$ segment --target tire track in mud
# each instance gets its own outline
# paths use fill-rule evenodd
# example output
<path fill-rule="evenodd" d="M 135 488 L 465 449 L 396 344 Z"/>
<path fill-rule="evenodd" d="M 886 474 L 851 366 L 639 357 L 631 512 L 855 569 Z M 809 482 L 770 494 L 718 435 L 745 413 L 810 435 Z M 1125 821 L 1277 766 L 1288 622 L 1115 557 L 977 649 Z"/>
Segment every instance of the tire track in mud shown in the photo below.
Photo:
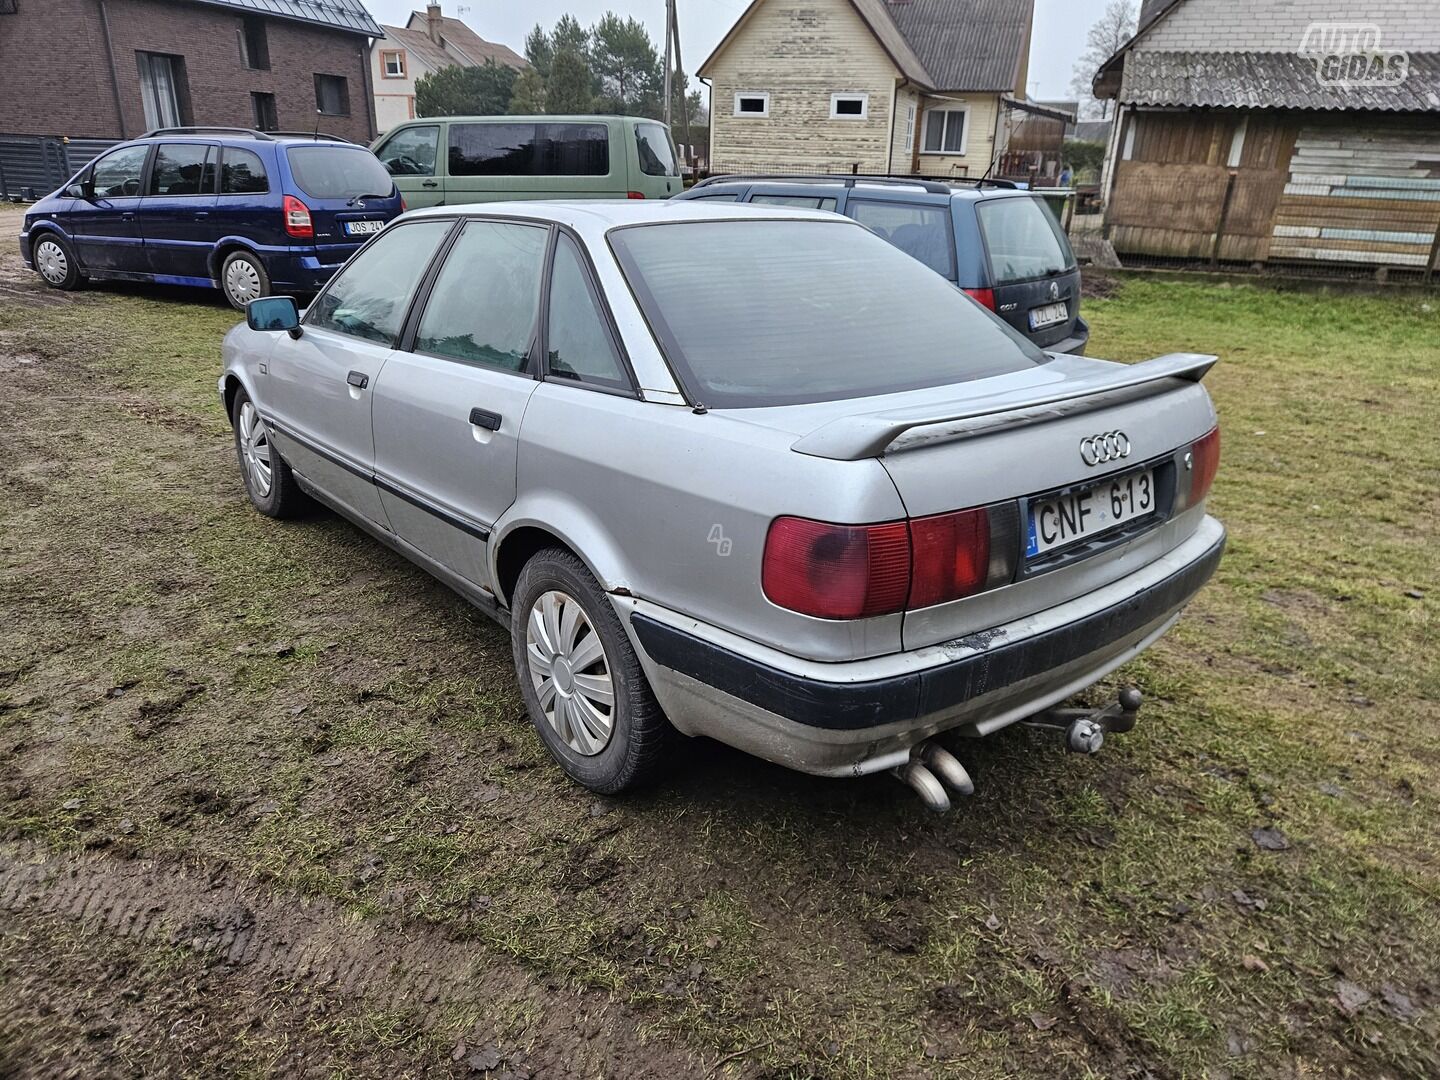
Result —
<path fill-rule="evenodd" d="M 233 968 L 305 982 L 311 988 L 378 1008 L 418 1010 L 431 1023 L 438 1008 L 456 1003 L 478 1005 L 496 1024 L 518 1004 L 537 1019 L 524 1032 L 533 1066 L 548 1062 L 554 1071 L 542 1075 L 585 1075 L 604 1062 L 635 1078 L 688 1075 L 699 1063 L 687 1053 L 638 1039 L 634 1015 L 602 993 L 577 991 L 550 984 L 513 962 L 429 928 L 391 918 L 361 919 L 328 901 L 274 893 L 224 872 L 140 859 L 121 862 L 108 856 L 59 856 L 33 844 L 0 845 L 0 928 L 9 916 L 50 915 L 77 922 L 85 932 L 131 939 L 151 945 L 174 945 Z"/>

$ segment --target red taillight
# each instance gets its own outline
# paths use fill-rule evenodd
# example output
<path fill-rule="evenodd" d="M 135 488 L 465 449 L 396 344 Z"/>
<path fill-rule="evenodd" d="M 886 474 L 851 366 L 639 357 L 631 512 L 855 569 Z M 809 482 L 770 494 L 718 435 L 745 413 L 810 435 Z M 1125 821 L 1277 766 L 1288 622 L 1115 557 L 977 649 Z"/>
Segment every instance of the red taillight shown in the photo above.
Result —
<path fill-rule="evenodd" d="M 629 191 L 627 194 L 627 199 L 636 200 L 642 200 L 646 198 L 643 192 L 635 191 Z"/>
<path fill-rule="evenodd" d="M 835 619 L 865 618 L 902 611 L 905 605 L 910 583 L 910 546 L 908 524 L 902 521 L 875 525 L 845 526 L 783 516 L 772 523 L 766 541 L 762 569 L 762 586 L 766 596 L 776 605 L 818 618 Z"/>
<path fill-rule="evenodd" d="M 962 290 L 973 299 L 992 312 L 996 310 L 995 298 L 993 289 L 987 288 L 967 288 Z"/>
<path fill-rule="evenodd" d="M 1218 469 L 1220 454 L 1220 430 L 1218 426 L 1191 445 L 1190 452 L 1192 459 L 1192 475 L 1187 505 L 1193 506 L 1204 500 L 1209 492 Z"/>
<path fill-rule="evenodd" d="M 973 594 L 985 587 L 990 571 L 990 523 L 988 510 L 979 508 L 912 520 L 910 524 L 913 550 L 913 568 L 908 608 L 921 608 L 943 603 Z"/>
<path fill-rule="evenodd" d="M 408 210 L 408 205 L 405 199 L 402 194 L 400 201 L 400 206 L 402 214 Z"/>
<path fill-rule="evenodd" d="M 283 200 L 283 213 L 286 233 L 293 238 L 313 238 L 314 232 L 311 214 L 305 204 L 293 196 L 286 195 Z"/>

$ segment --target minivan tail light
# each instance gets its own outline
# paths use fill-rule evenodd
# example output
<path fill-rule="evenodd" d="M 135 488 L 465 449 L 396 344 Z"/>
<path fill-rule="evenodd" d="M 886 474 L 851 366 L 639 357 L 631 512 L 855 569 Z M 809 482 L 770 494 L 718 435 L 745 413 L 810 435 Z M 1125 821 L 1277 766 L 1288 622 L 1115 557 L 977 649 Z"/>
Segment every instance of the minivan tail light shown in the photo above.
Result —
<path fill-rule="evenodd" d="M 773 521 L 768 532 L 762 564 L 762 587 L 766 596 L 778 606 L 822 619 L 858 619 L 899 612 L 905 607 L 910 581 L 910 549 L 909 526 L 905 521 L 871 525 L 846 526 L 793 517 L 780 517 Z"/>
<path fill-rule="evenodd" d="M 991 552 L 991 526 L 989 511 L 984 507 L 912 520 L 910 524 L 913 556 L 913 569 L 908 607 L 913 609 L 931 606 L 968 596 L 985 588 L 990 574 Z"/>
<path fill-rule="evenodd" d="M 402 214 L 408 210 L 408 205 L 403 195 L 400 198 L 400 207 Z"/>
<path fill-rule="evenodd" d="M 962 290 L 973 299 L 992 312 L 996 311 L 996 304 L 993 288 L 967 288 Z"/>
<path fill-rule="evenodd" d="M 283 213 L 286 233 L 291 237 L 309 239 L 314 237 L 313 223 L 310 211 L 306 205 L 294 196 L 286 195 L 283 201 Z"/>
<path fill-rule="evenodd" d="M 627 191 L 627 199 L 636 200 L 642 200 L 646 198 L 643 192 L 635 191 Z"/>
<path fill-rule="evenodd" d="M 1190 489 L 1187 501 L 1187 507 L 1197 505 L 1207 497 L 1217 473 L 1220 455 L 1220 430 L 1217 426 L 1190 447 L 1192 465 Z"/>

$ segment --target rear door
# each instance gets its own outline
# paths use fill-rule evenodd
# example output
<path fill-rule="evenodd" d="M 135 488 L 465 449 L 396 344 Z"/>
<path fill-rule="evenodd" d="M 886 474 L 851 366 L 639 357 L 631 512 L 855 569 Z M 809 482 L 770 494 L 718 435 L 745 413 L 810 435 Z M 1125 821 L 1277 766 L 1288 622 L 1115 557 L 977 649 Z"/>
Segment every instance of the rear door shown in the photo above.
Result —
<path fill-rule="evenodd" d="M 93 193 L 91 199 L 78 202 L 74 212 L 74 239 L 81 262 L 90 270 L 145 274 L 148 270 L 138 218 L 143 178 L 152 146 L 144 143 L 119 148 L 97 159 L 90 174 Z"/>
<path fill-rule="evenodd" d="M 986 253 L 997 314 L 1043 349 L 1057 344 L 1075 335 L 1080 306 L 1080 273 L 1069 244 L 1043 198 L 1007 195 L 976 200 L 974 204 L 982 245 Z"/>
<path fill-rule="evenodd" d="M 217 198 L 218 144 L 186 142 L 158 145 L 138 212 L 148 267 L 158 281 L 178 284 L 207 285 L 211 283 L 209 260 L 218 236 L 214 212 Z"/>
<path fill-rule="evenodd" d="M 897 201 L 852 194 L 845 208 L 845 214 L 952 282 L 956 280 L 955 243 L 953 220 L 947 203 L 920 203 Z"/>
<path fill-rule="evenodd" d="M 374 153 L 389 174 L 410 208 L 444 204 L 446 198 L 444 172 L 440 158 L 441 126 L 437 123 L 401 127 L 379 142 Z"/>
<path fill-rule="evenodd" d="M 538 319 L 549 226 L 503 221 L 469 220 L 451 246 L 415 321 L 412 350 L 395 353 L 379 377 L 374 404 L 375 469 L 383 506 L 396 534 L 427 556 L 476 585 L 489 586 L 485 550 L 489 529 L 516 498 L 517 447 L 522 418 L 536 386 Z"/>

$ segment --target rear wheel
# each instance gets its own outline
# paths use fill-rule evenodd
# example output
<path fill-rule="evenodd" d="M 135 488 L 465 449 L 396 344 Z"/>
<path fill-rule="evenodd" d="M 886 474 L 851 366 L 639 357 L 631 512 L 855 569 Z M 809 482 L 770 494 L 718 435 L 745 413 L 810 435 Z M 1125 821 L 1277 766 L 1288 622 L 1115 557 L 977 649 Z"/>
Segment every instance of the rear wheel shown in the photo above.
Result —
<path fill-rule="evenodd" d="M 63 290 L 74 290 L 85 279 L 70 243 L 58 234 L 45 232 L 35 241 L 32 253 L 32 262 L 44 281 L 52 287 Z"/>
<path fill-rule="evenodd" d="M 654 697 L 633 648 L 609 600 L 581 560 L 565 549 L 549 548 L 534 555 L 519 576 L 512 608 L 512 637 L 515 666 L 530 717 L 549 750 L 569 776 L 594 791 L 611 795 L 640 785 L 657 775 L 677 737 Z"/>
<path fill-rule="evenodd" d="M 232 252 L 223 262 L 220 277 L 221 289 L 232 306 L 243 311 L 250 300 L 269 295 L 271 290 L 268 275 L 260 258 L 249 251 Z"/>

